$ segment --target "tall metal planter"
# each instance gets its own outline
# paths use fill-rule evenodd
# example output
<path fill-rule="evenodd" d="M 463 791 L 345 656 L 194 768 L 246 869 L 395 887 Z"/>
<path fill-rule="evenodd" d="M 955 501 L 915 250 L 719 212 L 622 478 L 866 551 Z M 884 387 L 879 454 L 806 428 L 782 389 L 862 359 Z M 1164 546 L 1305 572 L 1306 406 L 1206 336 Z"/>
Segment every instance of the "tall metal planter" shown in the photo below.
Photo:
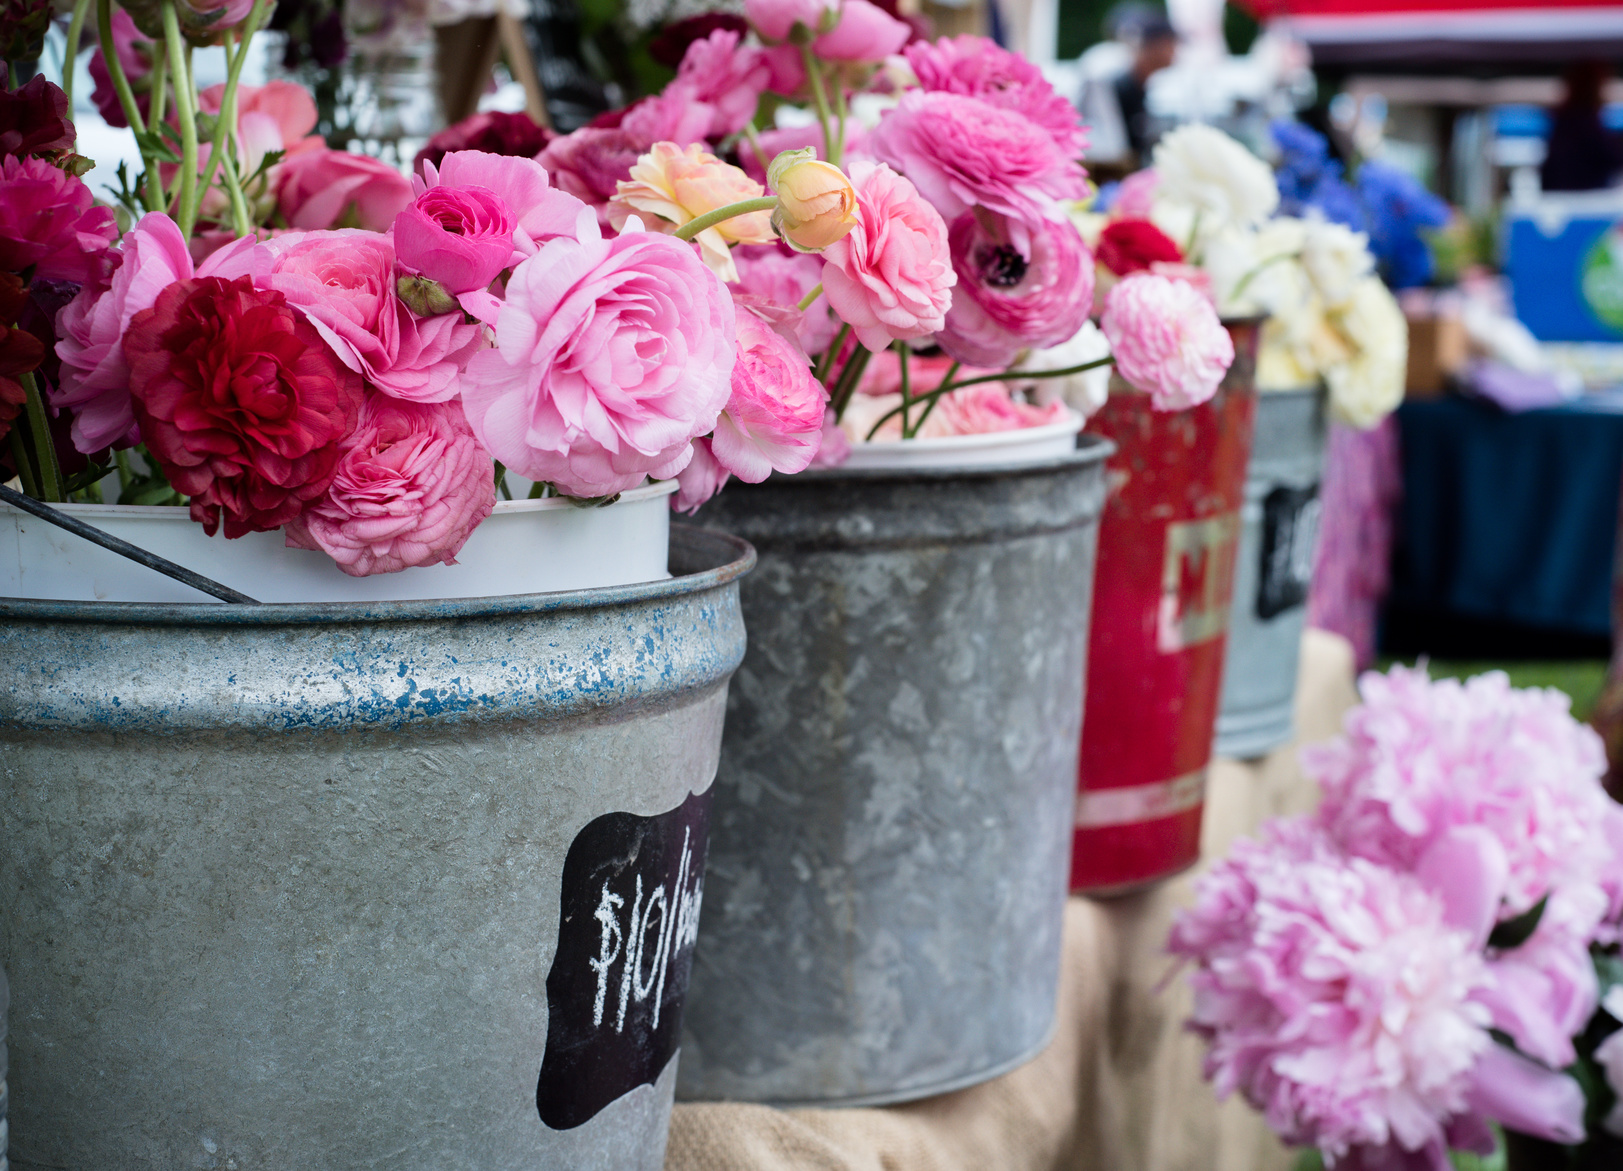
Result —
<path fill-rule="evenodd" d="M 1255 432 L 1245 488 L 1215 748 L 1216 755 L 1243 759 L 1260 756 L 1290 741 L 1300 648 L 1319 526 L 1319 488 L 1324 458 L 1327 418 L 1324 394 L 1315 389 L 1258 393 Z"/>
<path fill-rule="evenodd" d="M 662 1165 L 683 999 L 701 897 L 708 814 L 729 678 L 744 652 L 736 582 L 753 564 L 749 546 L 719 534 L 675 530 L 672 580 L 597 590 L 464 601 L 245 606 L 0 601 L 0 940 L 11 981 L 11 1151 L 16 1164 L 80 1169 L 281 1168 L 657 1171 Z"/>
<path fill-rule="evenodd" d="M 1022 467 L 817 472 L 729 488 L 699 512 L 699 520 L 752 540 L 762 561 L 741 592 L 751 643 L 729 699 L 707 875 L 710 909 L 700 933 L 685 1023 L 679 1097 L 854 1105 L 905 1100 L 973 1084 L 1025 1061 L 1047 1042 L 1054 1013 L 1091 586 L 1107 444 L 1088 438 L 1073 455 Z"/>

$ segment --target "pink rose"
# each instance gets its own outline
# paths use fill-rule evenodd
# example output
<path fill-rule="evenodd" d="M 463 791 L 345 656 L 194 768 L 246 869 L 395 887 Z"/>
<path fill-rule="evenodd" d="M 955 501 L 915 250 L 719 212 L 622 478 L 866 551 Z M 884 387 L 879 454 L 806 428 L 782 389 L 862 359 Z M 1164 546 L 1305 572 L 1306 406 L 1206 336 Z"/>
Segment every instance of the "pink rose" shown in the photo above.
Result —
<path fill-rule="evenodd" d="M 1072 338 L 1090 315 L 1093 296 L 1094 262 L 1075 226 L 1069 221 L 1041 221 L 1028 228 L 1028 244 L 1023 250 L 1011 237 L 1006 220 L 996 215 L 966 213 L 953 222 L 948 238 L 958 283 L 938 341 L 947 354 L 970 364 L 994 368 L 1009 367 L 1023 350 L 1048 348 Z"/>
<path fill-rule="evenodd" d="M 712 443 L 713 456 L 721 467 L 746 482 L 761 482 L 774 470 L 790 474 L 805 469 L 815 455 L 820 441 L 827 390 L 811 376 L 805 355 L 751 311 L 743 307 L 736 315 L 739 354 L 732 373 L 730 398 L 716 425 Z"/>
<path fill-rule="evenodd" d="M 908 91 L 897 107 L 883 118 L 869 140 L 874 154 L 907 176 L 948 221 L 978 206 L 1022 222 L 1065 218 L 1059 201 L 1082 198 L 1086 193 L 1085 172 L 1057 144 L 1049 132 L 1018 113 L 966 95 L 943 92 Z"/>
<path fill-rule="evenodd" d="M 36 278 L 83 282 L 96 280 L 107 271 L 106 252 L 118 235 L 112 209 L 95 206 L 91 190 L 78 178 L 42 159 L 7 156 L 0 163 L 0 271 L 20 273 L 32 266 Z"/>
<path fill-rule="evenodd" d="M 671 509 L 690 515 L 722 489 L 731 475 L 714 458 L 710 438 L 700 438 L 693 441 L 691 461 L 677 474 L 678 491 L 672 499 Z"/>
<path fill-rule="evenodd" d="M 950 262 L 945 222 L 913 184 L 884 165 L 858 160 L 848 170 L 858 197 L 858 226 L 824 250 L 822 280 L 828 302 L 840 318 L 851 325 L 858 339 L 871 351 L 885 350 L 892 340 L 928 336 L 943 326 L 956 278 Z"/>
<path fill-rule="evenodd" d="M 392 233 L 399 262 L 406 269 L 438 281 L 453 295 L 485 288 L 511 261 L 515 220 L 506 203 L 489 190 L 477 187 L 455 188 L 440 186 L 429 189 L 395 218 Z"/>
<path fill-rule="evenodd" d="M 411 182 L 388 164 L 370 157 L 321 147 L 292 154 L 277 165 L 276 195 L 280 211 L 291 227 L 321 230 L 350 225 L 374 232 L 386 232 L 396 215 L 413 201 Z"/>
<path fill-rule="evenodd" d="M 1087 131 L 1075 106 L 1053 88 L 1037 66 L 1021 55 L 1002 48 L 988 38 L 966 34 L 951 38 L 943 37 L 933 43 L 921 40 L 906 46 L 904 54 L 924 90 L 964 94 L 1021 114 L 1048 132 L 1067 158 L 1080 158 L 1087 145 Z"/>
<path fill-rule="evenodd" d="M 732 254 L 738 274 L 737 291 L 757 297 L 766 302 L 787 308 L 795 307 L 820 282 L 822 274 L 822 257 L 812 254 L 796 252 L 780 242 L 766 245 L 737 245 Z M 826 298 L 819 298 L 796 322 L 794 332 L 801 347 L 809 354 L 821 354 L 831 343 L 838 326 L 829 311 Z"/>
<path fill-rule="evenodd" d="M 341 453 L 328 493 L 285 528 L 288 547 L 323 550 L 350 576 L 365 576 L 436 564 L 451 564 L 475 527 L 490 515 L 496 499 L 491 459 L 478 443 L 458 403 L 415 404 L 371 394 L 363 405 L 358 426 L 340 445 Z"/>
<path fill-rule="evenodd" d="M 712 110 L 706 137 L 719 139 L 738 132 L 753 119 L 760 97 L 773 73 L 757 48 L 740 46 L 740 34 L 733 30 L 717 29 L 704 38 L 693 41 L 684 54 L 675 84 L 684 87 L 696 100 L 709 106 Z"/>
<path fill-rule="evenodd" d="M 1234 358 L 1233 342 L 1210 302 L 1188 283 L 1148 273 L 1133 273 L 1122 280 L 1108 294 L 1100 326 L 1110 342 L 1118 371 L 1132 385 L 1151 394 L 1154 410 L 1178 410 L 1208 401 L 1215 393 Z"/>
<path fill-rule="evenodd" d="M 795 24 L 800 23 L 813 32 L 820 30 L 825 22 L 833 20 L 839 8 L 838 0 L 831 3 L 826 0 L 745 0 L 745 16 L 763 39 L 776 42 L 786 41 Z"/>
<path fill-rule="evenodd" d="M 867 0 L 844 0 L 836 26 L 830 31 L 816 38 L 812 46 L 813 52 L 822 60 L 849 62 L 879 62 L 902 48 L 912 34 L 912 28 Z"/>
<path fill-rule="evenodd" d="M 460 370 L 483 344 L 481 328 L 452 313 L 418 319 L 396 296 L 393 246 L 388 237 L 353 229 L 306 233 L 291 245 L 278 249 L 273 267 L 260 284 L 278 291 L 310 320 L 341 362 L 383 393 L 415 402 L 440 402 L 456 397 Z"/>
<path fill-rule="evenodd" d="M 512 272 L 496 326 L 497 348 L 476 354 L 463 374 L 463 400 L 472 428 L 494 457 L 528 479 L 553 482 L 565 494 L 595 498 L 631 489 L 651 475 L 663 479 L 677 474 L 692 456 L 692 440 L 713 430 L 728 397 L 737 348 L 733 300 L 689 244 L 653 232 L 632 232 L 604 240 L 589 209 L 581 210 L 577 238 L 555 238 Z"/>
<path fill-rule="evenodd" d="M 135 443 L 139 438 L 130 396 L 130 373 L 121 342 L 134 315 L 154 304 L 159 294 L 171 284 L 197 275 L 236 278 L 268 269 L 268 253 L 251 238 L 242 238 L 216 251 L 196 270 L 178 226 L 164 213 L 148 213 L 124 236 L 119 249 L 109 254 L 116 267 L 109 282 L 87 283 L 57 317 L 57 353 L 62 362 L 59 385 L 51 396 L 52 406 L 74 412 L 71 434 L 75 449 L 85 453 L 100 451 L 115 443 Z"/>

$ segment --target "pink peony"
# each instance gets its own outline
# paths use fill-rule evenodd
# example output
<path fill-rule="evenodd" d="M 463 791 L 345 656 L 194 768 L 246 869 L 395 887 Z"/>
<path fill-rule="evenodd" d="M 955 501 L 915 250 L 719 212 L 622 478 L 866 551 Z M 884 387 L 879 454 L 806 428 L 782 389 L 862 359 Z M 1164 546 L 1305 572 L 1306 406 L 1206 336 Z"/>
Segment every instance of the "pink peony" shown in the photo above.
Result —
<path fill-rule="evenodd" d="M 826 0 L 745 0 L 745 16 L 763 39 L 776 42 L 787 40 L 795 24 L 800 24 L 815 32 L 834 20 L 839 8 L 838 0 L 831 3 Z"/>
<path fill-rule="evenodd" d="M 398 260 L 403 268 L 437 281 L 454 295 L 485 288 L 511 261 L 515 218 L 506 203 L 492 192 L 480 187 L 455 188 L 440 186 L 428 189 L 396 217 L 392 231 Z"/>
<path fill-rule="evenodd" d="M 1047 131 L 1067 158 L 1081 158 L 1087 144 L 1087 131 L 1075 106 L 1053 88 L 1037 66 L 1021 55 L 1002 48 L 988 38 L 966 34 L 955 37 L 943 37 L 933 43 L 921 40 L 908 45 L 903 52 L 924 90 L 964 94 L 1021 114 Z"/>
<path fill-rule="evenodd" d="M 109 264 L 106 253 L 118 235 L 112 209 L 95 206 L 92 192 L 79 178 L 63 171 L 44 159 L 7 156 L 0 160 L 0 271 L 20 273 L 32 267 L 34 278 L 87 282 L 104 276 Z"/>
<path fill-rule="evenodd" d="M 1466 934 L 1446 926 L 1440 901 L 1412 878 L 1363 859 L 1343 857 L 1307 818 L 1265 825 L 1260 840 L 1241 842 L 1198 882 L 1195 906 L 1177 917 L 1168 948 L 1195 965 L 1193 1029 L 1209 1042 L 1204 1071 L 1222 1097 L 1239 1090 L 1288 1144 L 1313 1144 L 1337 1162 L 1362 1147 L 1419 1153 L 1447 1147 L 1446 1120 L 1467 1113 L 1477 1062 L 1495 1046 L 1486 1031 L 1487 1012 L 1472 999 L 1491 979 Z M 1404 1166 L 1397 1158 L 1364 1166 Z"/>
<path fill-rule="evenodd" d="M 851 325 L 861 344 L 876 352 L 887 348 L 892 340 L 926 336 L 942 328 L 956 278 L 949 261 L 946 226 L 936 210 L 922 198 L 913 184 L 884 165 L 858 160 L 848 170 L 858 196 L 858 226 L 824 250 L 822 278 L 828 303 L 842 320 Z"/>
<path fill-rule="evenodd" d="M 391 166 L 371 157 L 322 147 L 294 153 L 277 165 L 276 192 L 279 210 L 290 227 L 319 230 L 354 226 L 372 232 L 386 232 L 397 214 L 413 201 L 412 184 Z"/>
<path fill-rule="evenodd" d="M 678 491 L 672 499 L 672 509 L 690 515 L 722 489 L 731 475 L 717 461 L 712 452 L 710 438 L 700 438 L 693 441 L 691 460 L 677 475 Z"/>
<path fill-rule="evenodd" d="M 739 245 L 733 249 L 732 255 L 738 274 L 737 291 L 785 308 L 795 307 L 821 280 L 822 260 L 819 256 L 796 252 L 780 242 L 766 245 Z M 801 348 L 808 354 L 821 354 L 832 342 L 838 325 L 829 312 L 826 299 L 820 298 L 796 321 L 795 334 Z"/>
<path fill-rule="evenodd" d="M 632 232 L 604 240 L 589 209 L 581 210 L 577 238 L 555 238 L 513 271 L 496 326 L 497 348 L 476 354 L 463 376 L 463 400 L 473 430 L 496 458 L 527 479 L 552 482 L 566 494 L 593 497 L 629 490 L 650 475 L 663 479 L 678 473 L 692 456 L 692 440 L 713 430 L 728 397 L 737 347 L 733 303 L 724 287 L 688 244 L 651 232 Z"/>
<path fill-rule="evenodd" d="M 761 482 L 774 470 L 786 473 L 799 472 L 809 465 L 819 447 L 827 391 L 812 376 L 803 353 L 748 308 L 741 307 L 736 317 L 739 354 L 731 375 L 731 392 L 725 409 L 717 420 L 711 448 L 718 465 L 745 482 Z"/>
<path fill-rule="evenodd" d="M 1011 237 L 1006 220 L 993 215 L 968 213 L 956 219 L 949 230 L 949 243 L 958 285 L 937 341 L 949 355 L 971 364 L 1000 369 L 1011 365 L 1022 351 L 1057 345 L 1073 337 L 1089 317 L 1093 299 L 1094 263 L 1076 227 L 1069 220 L 1040 222 L 1023 233 L 1028 242 L 1023 250 Z"/>
<path fill-rule="evenodd" d="M 911 27 L 867 0 L 843 0 L 835 28 L 813 40 L 812 49 L 816 56 L 826 61 L 849 62 L 879 62 L 900 50 L 912 34 Z"/>
<path fill-rule="evenodd" d="M 490 457 L 478 444 L 458 403 L 414 404 L 374 394 L 364 404 L 356 430 L 342 442 L 337 468 L 325 498 L 314 503 L 285 530 L 288 547 L 324 550 L 347 575 L 365 576 L 436 564 L 451 564 L 475 527 L 490 515 L 496 499 Z"/>
<path fill-rule="evenodd" d="M 673 85 L 695 101 L 710 106 L 711 114 L 705 137 L 719 139 L 738 132 L 753 119 L 761 95 L 770 80 L 772 71 L 758 49 L 740 46 L 741 36 L 736 30 L 717 29 L 704 38 L 693 41 L 686 50 Z"/>
<path fill-rule="evenodd" d="M 1178 410 L 1203 403 L 1214 395 L 1234 358 L 1233 342 L 1210 302 L 1188 283 L 1148 273 L 1135 273 L 1123 279 L 1108 294 L 1100 325 L 1110 343 L 1118 370 L 1128 383 L 1150 394 L 1154 410 Z"/>
<path fill-rule="evenodd" d="M 875 156 L 905 174 L 948 221 L 978 206 L 1026 223 L 1065 217 L 1060 201 L 1081 198 L 1087 193 L 1084 171 L 1058 146 L 1048 132 L 1020 114 L 965 94 L 917 91 L 905 92 L 898 106 L 883 118 L 869 140 Z"/>
<path fill-rule="evenodd" d="M 453 313 L 418 319 L 396 296 L 394 249 L 388 237 L 357 230 L 305 233 L 294 243 L 278 250 L 273 267 L 261 283 L 284 294 L 289 304 L 301 310 L 343 363 L 385 394 L 416 402 L 441 402 L 457 396 L 460 370 L 483 344 L 481 328 Z"/>
<path fill-rule="evenodd" d="M 244 238 L 216 251 L 196 271 L 180 228 L 164 213 L 148 213 L 124 236 L 119 249 L 109 254 L 115 268 L 109 282 L 86 283 L 76 297 L 58 313 L 56 351 L 61 361 L 60 384 L 51 396 L 52 406 L 74 412 L 71 434 L 75 449 L 85 453 L 100 451 L 115 443 L 132 444 L 139 438 L 129 391 L 130 373 L 121 342 L 135 314 L 152 306 L 165 287 L 195 275 L 234 278 L 268 269 L 269 255 L 251 238 Z"/>

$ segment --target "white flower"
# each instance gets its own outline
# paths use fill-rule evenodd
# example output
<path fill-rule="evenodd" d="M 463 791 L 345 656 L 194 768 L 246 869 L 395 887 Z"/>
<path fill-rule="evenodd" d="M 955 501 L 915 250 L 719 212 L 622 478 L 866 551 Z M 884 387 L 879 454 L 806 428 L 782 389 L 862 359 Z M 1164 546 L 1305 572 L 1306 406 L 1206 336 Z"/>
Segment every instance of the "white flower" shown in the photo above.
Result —
<path fill-rule="evenodd" d="M 1333 414 L 1342 420 L 1360 428 L 1373 427 L 1402 401 L 1407 367 L 1408 325 L 1394 297 L 1377 276 L 1367 276 L 1358 282 L 1345 307 L 1332 316 L 1332 323 L 1353 350 L 1349 360 L 1325 368 L 1324 375 L 1329 387 Z"/>
<path fill-rule="evenodd" d="M 1203 239 L 1229 226 L 1253 226 L 1263 223 L 1277 207 L 1279 195 L 1272 170 L 1241 144 L 1223 132 L 1202 124 L 1187 124 L 1167 133 L 1155 147 L 1153 164 L 1158 177 L 1157 200 L 1186 207 L 1196 216 L 1198 233 Z"/>
<path fill-rule="evenodd" d="M 1319 295 L 1328 307 L 1335 309 L 1347 304 L 1359 282 L 1374 271 L 1374 258 L 1368 250 L 1368 236 L 1313 214 L 1301 223 L 1303 230 L 1301 260 Z"/>
<path fill-rule="evenodd" d="M 1111 371 L 1107 365 L 1069 376 L 1035 379 L 1019 379 L 1019 372 L 1051 371 L 1064 369 L 1110 356 L 1110 344 L 1101 331 L 1092 321 L 1085 321 L 1076 334 L 1060 345 L 1031 352 L 1017 364 L 1006 383 L 1011 389 L 1030 391 L 1037 405 L 1046 406 L 1056 401 L 1063 401 L 1086 418 L 1098 411 L 1107 399 Z"/>

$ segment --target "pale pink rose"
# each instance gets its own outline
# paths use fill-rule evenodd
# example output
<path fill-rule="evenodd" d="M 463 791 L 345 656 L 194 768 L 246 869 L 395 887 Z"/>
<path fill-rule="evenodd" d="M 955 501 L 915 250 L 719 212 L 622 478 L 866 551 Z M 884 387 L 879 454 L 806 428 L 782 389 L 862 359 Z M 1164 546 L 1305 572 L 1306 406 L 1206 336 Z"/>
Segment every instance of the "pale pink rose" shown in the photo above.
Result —
<path fill-rule="evenodd" d="M 829 32 L 815 38 L 812 47 L 815 56 L 827 61 L 854 62 L 879 62 L 902 48 L 913 32 L 909 25 L 893 17 L 868 0 L 843 0 L 837 25 Z"/>
<path fill-rule="evenodd" d="M 1095 263 L 1075 226 L 1068 220 L 1039 222 L 1025 227 L 1023 248 L 1004 216 L 968 213 L 953 222 L 948 236 L 958 284 L 937 341 L 949 355 L 971 364 L 1000 369 L 1011 365 L 1022 351 L 1048 348 L 1072 338 L 1091 314 Z"/>
<path fill-rule="evenodd" d="M 388 236 L 348 229 L 306 233 L 291 244 L 281 244 L 270 273 L 258 283 L 280 292 L 309 319 L 342 363 L 385 394 L 419 403 L 448 401 L 458 394 L 460 370 L 483 344 L 481 326 L 464 322 L 460 314 L 452 313 L 418 319 L 396 296 L 394 249 Z"/>
<path fill-rule="evenodd" d="M 695 100 L 710 106 L 712 111 L 705 137 L 719 139 L 738 132 L 753 119 L 761 96 L 772 76 L 772 70 L 757 48 L 740 45 L 740 34 L 734 30 L 717 29 L 708 36 L 694 41 L 688 46 L 678 71 L 677 83 L 690 87 Z"/>
<path fill-rule="evenodd" d="M 454 295 L 485 288 L 511 261 L 516 223 L 508 204 L 492 192 L 480 187 L 455 188 L 439 186 L 428 189 L 396 217 L 391 233 L 401 267 L 437 281 Z"/>
<path fill-rule="evenodd" d="M 717 461 L 712 453 L 710 438 L 700 438 L 693 441 L 693 452 L 691 460 L 677 475 L 678 491 L 672 498 L 671 506 L 673 510 L 690 515 L 722 489 L 731 475 Z"/>
<path fill-rule="evenodd" d="M 824 250 L 822 280 L 829 305 L 870 351 L 886 349 L 892 340 L 926 336 L 942 328 L 956 278 L 950 262 L 946 227 L 939 213 L 922 198 L 913 184 L 884 165 L 858 160 L 848 170 L 858 196 L 858 226 Z"/>
<path fill-rule="evenodd" d="M 276 192 L 279 209 L 290 227 L 317 230 L 339 227 L 356 227 L 375 232 L 386 232 L 397 214 L 413 201 L 412 183 L 392 167 L 372 157 L 324 148 L 296 152 L 277 165 Z"/>
<path fill-rule="evenodd" d="M 731 376 L 731 394 L 716 425 L 710 448 L 718 465 L 745 482 L 761 482 L 775 470 L 790 474 L 805 469 L 814 457 L 820 441 L 827 390 L 812 377 L 804 354 L 748 308 L 740 307 L 736 317 L 739 354 Z"/>
<path fill-rule="evenodd" d="M 1107 296 L 1101 326 L 1110 343 L 1118 371 L 1129 384 L 1150 394 L 1154 410 L 1180 410 L 1209 400 L 1215 393 L 1234 358 L 1233 342 L 1210 302 L 1188 283 L 1148 273 L 1133 273 L 1116 285 Z"/>
<path fill-rule="evenodd" d="M 555 238 L 512 272 L 496 326 L 497 348 L 476 354 L 462 377 L 463 399 L 473 429 L 496 458 L 527 479 L 552 482 L 565 494 L 594 498 L 631 489 L 650 475 L 663 479 L 677 474 L 692 457 L 692 440 L 711 431 L 731 392 L 731 374 L 737 351 L 735 313 L 730 295 L 687 244 L 656 233 L 634 231 L 604 240 L 590 209 L 582 209 L 575 238 Z"/>
<path fill-rule="evenodd" d="M 1182 281 L 1192 286 L 1207 300 L 1215 305 L 1215 301 L 1210 272 L 1195 265 L 1162 261 L 1155 261 L 1150 264 L 1147 271 L 1170 279 Z"/>
<path fill-rule="evenodd" d="M 615 200 L 608 207 L 611 223 L 619 230 L 633 214 L 640 218 L 645 228 L 668 231 L 719 208 L 745 200 L 762 197 L 765 189 L 737 167 L 725 162 L 695 143 L 683 149 L 672 142 L 657 142 L 633 166 L 630 179 L 619 184 Z M 732 243 L 768 243 L 775 240 L 769 211 L 757 211 L 724 220 L 699 232 L 694 238 L 704 262 L 726 282 L 738 280 L 730 249 Z"/>
<path fill-rule="evenodd" d="M 85 454 L 102 450 L 113 444 L 139 441 L 129 390 L 130 373 L 121 342 L 134 315 L 154 304 L 160 292 L 175 282 L 197 276 L 239 277 L 260 275 L 269 268 L 270 257 L 251 237 L 236 240 L 212 253 L 200 266 L 195 266 L 179 228 L 165 213 L 147 213 L 122 239 L 119 249 L 112 253 L 117 265 L 109 281 L 89 284 L 58 314 L 56 351 L 62 363 L 59 384 L 51 396 L 52 406 L 74 412 L 71 434 L 75 447 Z"/>
<path fill-rule="evenodd" d="M 1066 218 L 1060 201 L 1084 198 L 1087 189 L 1084 170 L 1058 146 L 1049 132 L 1020 114 L 960 93 L 913 91 L 905 92 L 896 108 L 884 116 L 869 140 L 874 155 L 907 176 L 948 221 L 978 206 L 1023 222 Z"/>
<path fill-rule="evenodd" d="M 479 446 L 458 403 L 416 404 L 371 394 L 363 406 L 356 430 L 340 444 L 341 455 L 328 493 L 285 527 L 288 547 L 326 551 L 346 575 L 365 576 L 436 564 L 452 564 L 474 528 L 490 515 L 495 501 L 492 458 Z"/>
<path fill-rule="evenodd" d="M 787 308 L 795 307 L 821 281 L 822 261 L 820 256 L 796 252 L 781 243 L 760 245 L 740 245 L 733 249 L 733 257 L 738 274 L 737 292 L 758 297 L 764 301 Z M 814 355 L 822 353 L 832 342 L 838 326 L 829 310 L 826 298 L 819 298 L 800 316 L 795 327 L 796 338 L 806 353 Z"/>
<path fill-rule="evenodd" d="M 826 21 L 832 21 L 839 8 L 839 0 L 745 0 L 745 16 L 764 40 L 779 42 L 785 41 L 797 22 L 813 32 L 819 31 Z"/>
<path fill-rule="evenodd" d="M 1047 131 L 1067 157 L 1080 159 L 1087 145 L 1087 131 L 1075 106 L 1053 88 L 1036 65 L 1019 54 L 1002 48 L 988 38 L 966 34 L 930 42 L 922 39 L 907 45 L 903 53 L 924 90 L 965 94 L 1021 114 Z"/>
<path fill-rule="evenodd" d="M 1129 175 L 1122 181 L 1114 203 L 1111 208 L 1112 215 L 1123 218 L 1147 220 L 1151 218 L 1158 181 L 1158 176 L 1153 168 L 1146 168 Z"/>

